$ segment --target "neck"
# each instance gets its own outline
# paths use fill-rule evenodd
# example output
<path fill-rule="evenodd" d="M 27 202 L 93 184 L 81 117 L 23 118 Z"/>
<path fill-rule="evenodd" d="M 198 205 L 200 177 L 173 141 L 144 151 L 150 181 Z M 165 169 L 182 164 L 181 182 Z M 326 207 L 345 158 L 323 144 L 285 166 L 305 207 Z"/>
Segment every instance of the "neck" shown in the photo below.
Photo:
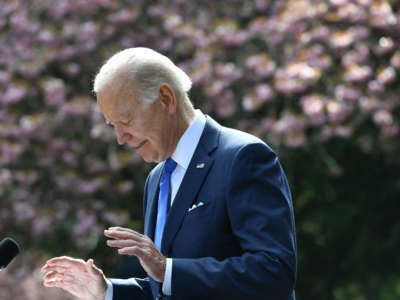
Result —
<path fill-rule="evenodd" d="M 177 143 L 187 129 L 193 122 L 195 118 L 195 110 L 192 108 L 189 109 L 185 110 L 180 112 L 180 118 L 178 118 L 178 124 L 177 129 L 178 127 L 177 133 L 178 131 L 178 136 Z"/>
<path fill-rule="evenodd" d="M 191 108 L 185 110 L 179 109 L 176 119 L 174 120 L 176 125 L 172 128 L 175 128 L 174 133 L 173 133 L 175 137 L 176 138 L 172 139 L 174 141 L 172 147 L 171 146 L 172 151 L 171 151 L 170 155 L 172 155 L 176 148 L 179 141 L 187 129 L 193 122 L 195 118 L 195 111 L 193 107 L 189 107 Z"/>

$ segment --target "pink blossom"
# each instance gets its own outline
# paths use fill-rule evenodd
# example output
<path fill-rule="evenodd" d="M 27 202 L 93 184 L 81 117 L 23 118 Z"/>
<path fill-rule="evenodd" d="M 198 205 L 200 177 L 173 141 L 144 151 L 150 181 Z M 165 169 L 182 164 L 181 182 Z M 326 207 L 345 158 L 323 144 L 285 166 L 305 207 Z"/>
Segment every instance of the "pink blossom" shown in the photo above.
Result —
<path fill-rule="evenodd" d="M 384 91 L 384 86 L 381 81 L 375 80 L 370 80 L 372 81 L 368 82 L 368 90 L 369 90 L 376 93 L 380 93 Z"/>
<path fill-rule="evenodd" d="M 342 5 L 338 8 L 337 15 L 338 13 L 338 18 L 343 21 L 356 22 L 361 22 L 366 21 L 368 17 L 367 15 L 367 11 L 362 7 L 353 3 L 345 3 L 347 4 Z"/>
<path fill-rule="evenodd" d="M 264 11 L 266 8 L 267 10 L 268 4 L 269 6 L 269 1 L 267 0 L 255 0 L 255 3 L 254 4 L 257 10 Z"/>
<path fill-rule="evenodd" d="M 121 181 L 123 182 L 119 182 L 117 188 L 120 193 L 125 194 L 129 193 L 130 192 L 134 189 L 135 186 L 133 181 Z"/>
<path fill-rule="evenodd" d="M 383 85 L 393 82 L 396 78 L 396 73 L 394 68 L 390 66 L 390 67 L 385 68 L 378 71 L 377 76 L 377 80 Z"/>
<path fill-rule="evenodd" d="M 96 223 L 96 219 L 97 219 L 95 215 L 88 213 L 87 213 L 81 209 L 80 209 L 77 214 L 77 220 L 75 225 L 73 229 L 74 234 L 78 236 L 82 236 L 87 234 L 90 230 Z"/>
<path fill-rule="evenodd" d="M 19 184 L 23 184 L 25 186 L 31 185 L 36 182 L 39 178 L 39 176 L 38 172 L 34 171 L 35 170 L 25 169 L 27 170 L 15 172 L 15 179 L 17 180 Z"/>
<path fill-rule="evenodd" d="M 381 37 L 377 46 L 375 49 L 375 52 L 379 55 L 384 55 L 392 51 L 396 46 L 392 38 L 388 37 Z"/>
<path fill-rule="evenodd" d="M 328 100 L 328 101 L 326 105 L 326 109 L 328 116 L 329 120 L 334 123 L 339 123 L 343 121 L 348 117 L 351 112 L 351 108 L 343 102 L 342 102 L 335 100 Z"/>
<path fill-rule="evenodd" d="M 293 133 L 297 133 L 302 132 L 305 128 L 305 124 L 304 120 L 294 114 L 290 113 L 286 113 L 276 122 L 275 126 L 275 130 L 280 133 L 286 133 L 284 134 Z"/>
<path fill-rule="evenodd" d="M 246 95 L 243 99 L 242 102 L 242 104 L 243 108 L 247 111 L 256 111 L 261 108 L 261 107 L 264 102 L 254 93 Z"/>
<path fill-rule="evenodd" d="M 263 34 L 264 33 L 268 31 L 269 31 L 271 25 L 267 17 L 259 17 L 255 19 L 250 23 L 249 28 L 250 32 Z"/>
<path fill-rule="evenodd" d="M 396 124 L 390 124 L 392 125 L 384 126 L 383 126 L 381 130 L 382 130 L 383 135 L 387 137 L 394 137 L 398 135 L 399 135 L 400 131 L 400 127 Z"/>
<path fill-rule="evenodd" d="M 347 101 L 355 101 L 359 100 L 362 95 L 362 93 L 360 89 L 356 87 L 349 85 L 337 85 L 335 89 L 335 96 L 338 100 Z"/>
<path fill-rule="evenodd" d="M 354 50 L 348 52 L 343 56 L 342 60 L 342 64 L 346 67 L 350 67 L 353 65 L 361 64 L 365 64 L 368 62 L 370 54 L 370 50 L 368 46 L 367 45 L 362 43 L 363 44 L 358 44 Z"/>
<path fill-rule="evenodd" d="M 351 127 L 347 126 L 336 126 L 333 131 L 334 135 L 343 138 L 350 138 L 353 133 L 353 131 Z"/>
<path fill-rule="evenodd" d="M 3 169 L 0 169 L 0 186 L 3 186 L 10 183 L 12 179 L 12 174 L 10 170 L 5 168 L 1 168 Z"/>
<path fill-rule="evenodd" d="M 66 67 L 66 71 L 70 76 L 74 76 L 78 74 L 81 70 L 81 68 L 78 64 L 74 63 L 69 63 Z"/>
<path fill-rule="evenodd" d="M 219 97 L 222 92 L 226 86 L 226 83 L 222 80 L 215 80 L 205 87 L 205 91 L 206 95 L 212 98 L 214 98 Z"/>
<path fill-rule="evenodd" d="M 373 1 L 371 6 L 369 7 L 371 16 L 370 20 L 376 27 L 385 29 L 389 28 L 398 24 L 398 21 L 396 17 L 393 13 L 392 7 L 390 5 L 387 1 Z"/>
<path fill-rule="evenodd" d="M 264 102 L 268 102 L 272 100 L 275 95 L 275 93 L 271 86 L 268 84 L 260 84 L 255 87 L 255 93 L 258 98 L 262 101 Z"/>
<path fill-rule="evenodd" d="M 204 84 L 209 82 L 211 77 L 212 77 L 212 58 L 209 54 L 200 52 L 194 59 L 190 67 L 186 68 L 188 69 L 187 71 L 192 79 L 193 85 L 197 85 Z"/>
<path fill-rule="evenodd" d="M 329 2 L 334 6 L 339 6 L 347 4 L 350 1 L 348 0 L 330 0 Z"/>
<path fill-rule="evenodd" d="M 267 77 L 271 75 L 275 70 L 276 69 L 276 65 L 274 61 L 265 53 L 260 53 L 256 54 L 253 54 L 246 58 L 246 62 L 245 63 L 246 67 L 256 74 L 257 75 L 261 77 Z"/>
<path fill-rule="evenodd" d="M 386 110 L 379 110 L 374 113 L 373 118 L 374 123 L 378 125 L 379 126 L 387 126 L 392 124 L 393 122 L 393 118 L 390 112 Z"/>
<path fill-rule="evenodd" d="M 379 106 L 379 102 L 377 98 L 373 97 L 362 97 L 359 102 L 359 107 L 365 112 L 370 112 L 378 108 Z"/>
<path fill-rule="evenodd" d="M 390 62 L 392 66 L 398 69 L 400 69 L 400 51 L 396 51 L 392 57 L 391 58 Z"/>
<path fill-rule="evenodd" d="M 284 68 L 278 70 L 275 75 L 275 86 L 278 91 L 285 94 L 289 94 L 301 92 L 305 90 L 307 86 L 311 84 L 319 79 L 321 75 L 321 70 L 315 67 L 310 67 L 307 63 L 296 62 L 289 64 Z"/>
<path fill-rule="evenodd" d="M 104 212 L 102 216 L 105 221 L 113 226 L 121 226 L 125 224 L 128 220 L 129 218 L 126 212 L 122 212 L 118 213 L 109 211 L 108 212 Z"/>
<path fill-rule="evenodd" d="M 227 63 L 225 64 L 217 64 L 215 68 L 215 74 L 222 79 L 225 83 L 230 83 L 242 77 L 243 73 L 241 69 L 237 68 L 239 67 L 233 63 Z"/>
<path fill-rule="evenodd" d="M 324 102 L 326 101 L 323 95 L 317 94 L 310 94 L 312 95 L 303 96 L 300 101 L 302 108 L 304 112 L 308 117 L 310 121 L 311 124 L 315 126 L 323 124 L 325 121 Z"/>
<path fill-rule="evenodd" d="M 138 10 L 134 8 L 130 9 L 127 9 L 119 11 L 109 15 L 108 18 L 108 19 L 111 23 L 118 24 L 126 24 L 134 22 L 138 16 Z"/>
<path fill-rule="evenodd" d="M 306 137 L 305 137 L 304 133 L 300 132 L 296 132 L 292 133 L 289 133 L 289 134 L 285 136 L 284 141 L 285 145 L 290 148 L 298 148 L 303 147 L 306 141 Z"/>
<path fill-rule="evenodd" d="M 24 86 L 20 85 L 15 85 L 13 84 L 9 86 L 4 95 L 0 98 L 0 102 L 1 102 L 6 105 L 8 105 L 19 101 L 26 95 L 27 91 L 27 90 Z"/>
<path fill-rule="evenodd" d="M 369 7 L 371 5 L 374 0 L 356 0 L 356 2 L 360 5 L 365 7 Z"/>
<path fill-rule="evenodd" d="M 44 91 L 45 97 L 45 101 L 47 105 L 59 105 L 63 103 L 65 99 L 65 86 L 63 80 L 54 78 L 55 79 L 49 79 L 44 81 L 42 85 L 42 87 Z"/>
<path fill-rule="evenodd" d="M 32 232 L 35 237 L 40 237 L 44 235 L 45 234 L 50 233 L 53 227 L 51 226 L 53 221 L 52 222 L 52 218 L 49 216 L 43 216 L 41 217 L 35 217 L 32 223 Z"/>
<path fill-rule="evenodd" d="M 344 77 L 346 81 L 351 82 L 361 82 L 366 80 L 371 77 L 372 74 L 372 70 L 370 66 L 366 65 L 363 66 L 354 64 L 354 65 L 349 66 L 346 70 Z"/>
<path fill-rule="evenodd" d="M 231 117 L 235 114 L 237 110 L 237 106 L 236 106 L 234 94 L 230 91 L 225 91 L 221 97 L 220 97 L 218 102 L 216 102 L 216 111 L 219 116 L 223 118 L 227 118 Z"/>
<path fill-rule="evenodd" d="M 22 223 L 24 223 L 28 221 L 33 219 L 35 216 L 35 209 L 33 205 L 25 201 L 24 202 L 20 201 L 18 202 L 14 202 L 13 207 L 13 213 L 15 217 L 17 222 Z M 19 200 L 22 200 L 26 197 L 21 197 L 23 198 Z"/>
<path fill-rule="evenodd" d="M 80 182 L 76 188 L 76 191 L 80 194 L 89 195 L 94 193 L 102 187 L 104 183 L 102 179 L 101 178 L 97 178 L 99 179 L 96 179 L 88 181 L 84 181 Z"/>
<path fill-rule="evenodd" d="M 164 19 L 164 23 L 163 25 L 166 30 L 171 31 L 175 29 L 177 27 L 181 25 L 182 25 L 183 21 L 182 17 L 180 15 L 176 14 L 169 14 L 171 15 L 167 15 Z"/>
<path fill-rule="evenodd" d="M 342 49 L 348 47 L 353 43 L 354 39 L 354 38 L 351 32 L 349 31 L 338 31 L 336 32 L 332 33 L 330 41 L 332 46 L 337 49 Z"/>
<path fill-rule="evenodd" d="M 23 145 L 18 143 L 5 142 L 1 142 L 0 145 L 0 163 L 5 164 L 11 164 L 17 161 L 23 152 L 25 150 Z"/>
<path fill-rule="evenodd" d="M 7 85 L 11 79 L 11 73 L 6 71 L 0 71 L 0 85 Z"/>

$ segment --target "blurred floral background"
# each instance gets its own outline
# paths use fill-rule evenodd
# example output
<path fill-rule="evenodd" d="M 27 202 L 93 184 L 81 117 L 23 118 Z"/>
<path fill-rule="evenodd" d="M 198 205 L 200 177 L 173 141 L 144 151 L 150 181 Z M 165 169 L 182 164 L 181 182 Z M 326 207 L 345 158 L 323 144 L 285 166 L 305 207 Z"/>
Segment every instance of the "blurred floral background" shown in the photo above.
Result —
<path fill-rule="evenodd" d="M 106 247 L 102 232 L 109 225 L 121 225 L 142 231 L 141 197 L 145 178 L 152 166 L 144 163 L 131 149 L 117 145 L 113 132 L 105 124 L 91 92 L 93 78 L 102 63 L 115 52 L 127 47 L 144 46 L 152 48 L 168 56 L 190 75 L 194 84 L 190 97 L 195 105 L 222 123 L 257 135 L 273 147 L 279 155 L 291 185 L 296 216 L 299 259 L 297 299 L 352 300 L 392 300 L 400 297 L 400 257 L 396 254 L 400 246 L 400 107 L 400 4 L 398 0 L 251 0 L 198 1 L 92 0 L 0 0 L 0 238 L 11 236 L 20 242 L 23 252 L 0 276 L 0 299 L 71 299 L 65 292 L 41 287 L 40 268 L 50 257 L 65 255 L 86 259 L 92 257 L 108 276 L 113 276 L 121 259 L 115 251 Z"/>

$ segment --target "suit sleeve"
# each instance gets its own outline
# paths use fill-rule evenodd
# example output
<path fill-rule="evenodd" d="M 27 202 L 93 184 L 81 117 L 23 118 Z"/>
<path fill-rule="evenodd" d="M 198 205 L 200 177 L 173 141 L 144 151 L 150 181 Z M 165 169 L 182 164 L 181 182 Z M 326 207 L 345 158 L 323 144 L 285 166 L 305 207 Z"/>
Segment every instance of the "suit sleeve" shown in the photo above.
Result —
<path fill-rule="evenodd" d="M 113 287 L 113 300 L 148 300 L 152 299 L 150 287 L 148 279 L 141 279 L 131 278 L 129 279 L 110 279 Z"/>
<path fill-rule="evenodd" d="M 152 295 L 149 281 L 148 277 L 144 279 L 133 278 L 125 279 L 110 279 L 113 287 L 113 300 L 149 300 L 153 298 Z M 143 210 L 143 214 L 144 216 L 147 204 L 147 188 L 148 184 L 149 176 L 146 181 L 144 189 Z"/>
<path fill-rule="evenodd" d="M 232 257 L 219 261 L 211 257 L 192 259 L 173 258 L 172 289 L 172 294 L 184 299 L 242 299 L 287 300 L 293 293 L 296 275 L 296 244 L 293 211 L 290 193 L 286 178 L 277 157 L 265 144 L 257 143 L 242 147 L 234 156 L 227 179 L 225 196 L 226 208 L 231 224 L 232 232 L 238 240 L 243 252 L 241 256 Z"/>

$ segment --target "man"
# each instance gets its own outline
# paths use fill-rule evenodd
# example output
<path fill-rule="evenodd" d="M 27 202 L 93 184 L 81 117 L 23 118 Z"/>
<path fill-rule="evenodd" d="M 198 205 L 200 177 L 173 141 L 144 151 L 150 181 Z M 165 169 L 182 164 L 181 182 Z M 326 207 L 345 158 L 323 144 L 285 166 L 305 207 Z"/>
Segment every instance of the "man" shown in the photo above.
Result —
<path fill-rule="evenodd" d="M 106 120 L 113 125 L 119 144 L 127 143 L 147 162 L 159 162 L 147 178 L 144 190 L 144 235 L 127 228 L 113 227 L 105 231 L 105 235 L 113 240 L 106 242 L 109 246 L 119 248 L 118 254 L 136 255 L 148 275 L 146 279 L 108 280 L 90 259 L 86 262 L 68 257 L 52 258 L 42 269 L 44 276 L 44 285 L 60 287 L 81 298 L 122 300 L 127 299 L 257 299 L 290 300 L 295 299 L 294 291 L 297 257 L 294 219 L 291 197 L 286 178 L 276 155 L 265 143 L 251 135 L 221 126 L 209 117 L 194 109 L 187 94 L 191 86 L 190 78 L 166 57 L 152 50 L 144 48 L 132 48 L 115 54 L 101 69 L 96 77 L 94 85 L 98 104 Z"/>

